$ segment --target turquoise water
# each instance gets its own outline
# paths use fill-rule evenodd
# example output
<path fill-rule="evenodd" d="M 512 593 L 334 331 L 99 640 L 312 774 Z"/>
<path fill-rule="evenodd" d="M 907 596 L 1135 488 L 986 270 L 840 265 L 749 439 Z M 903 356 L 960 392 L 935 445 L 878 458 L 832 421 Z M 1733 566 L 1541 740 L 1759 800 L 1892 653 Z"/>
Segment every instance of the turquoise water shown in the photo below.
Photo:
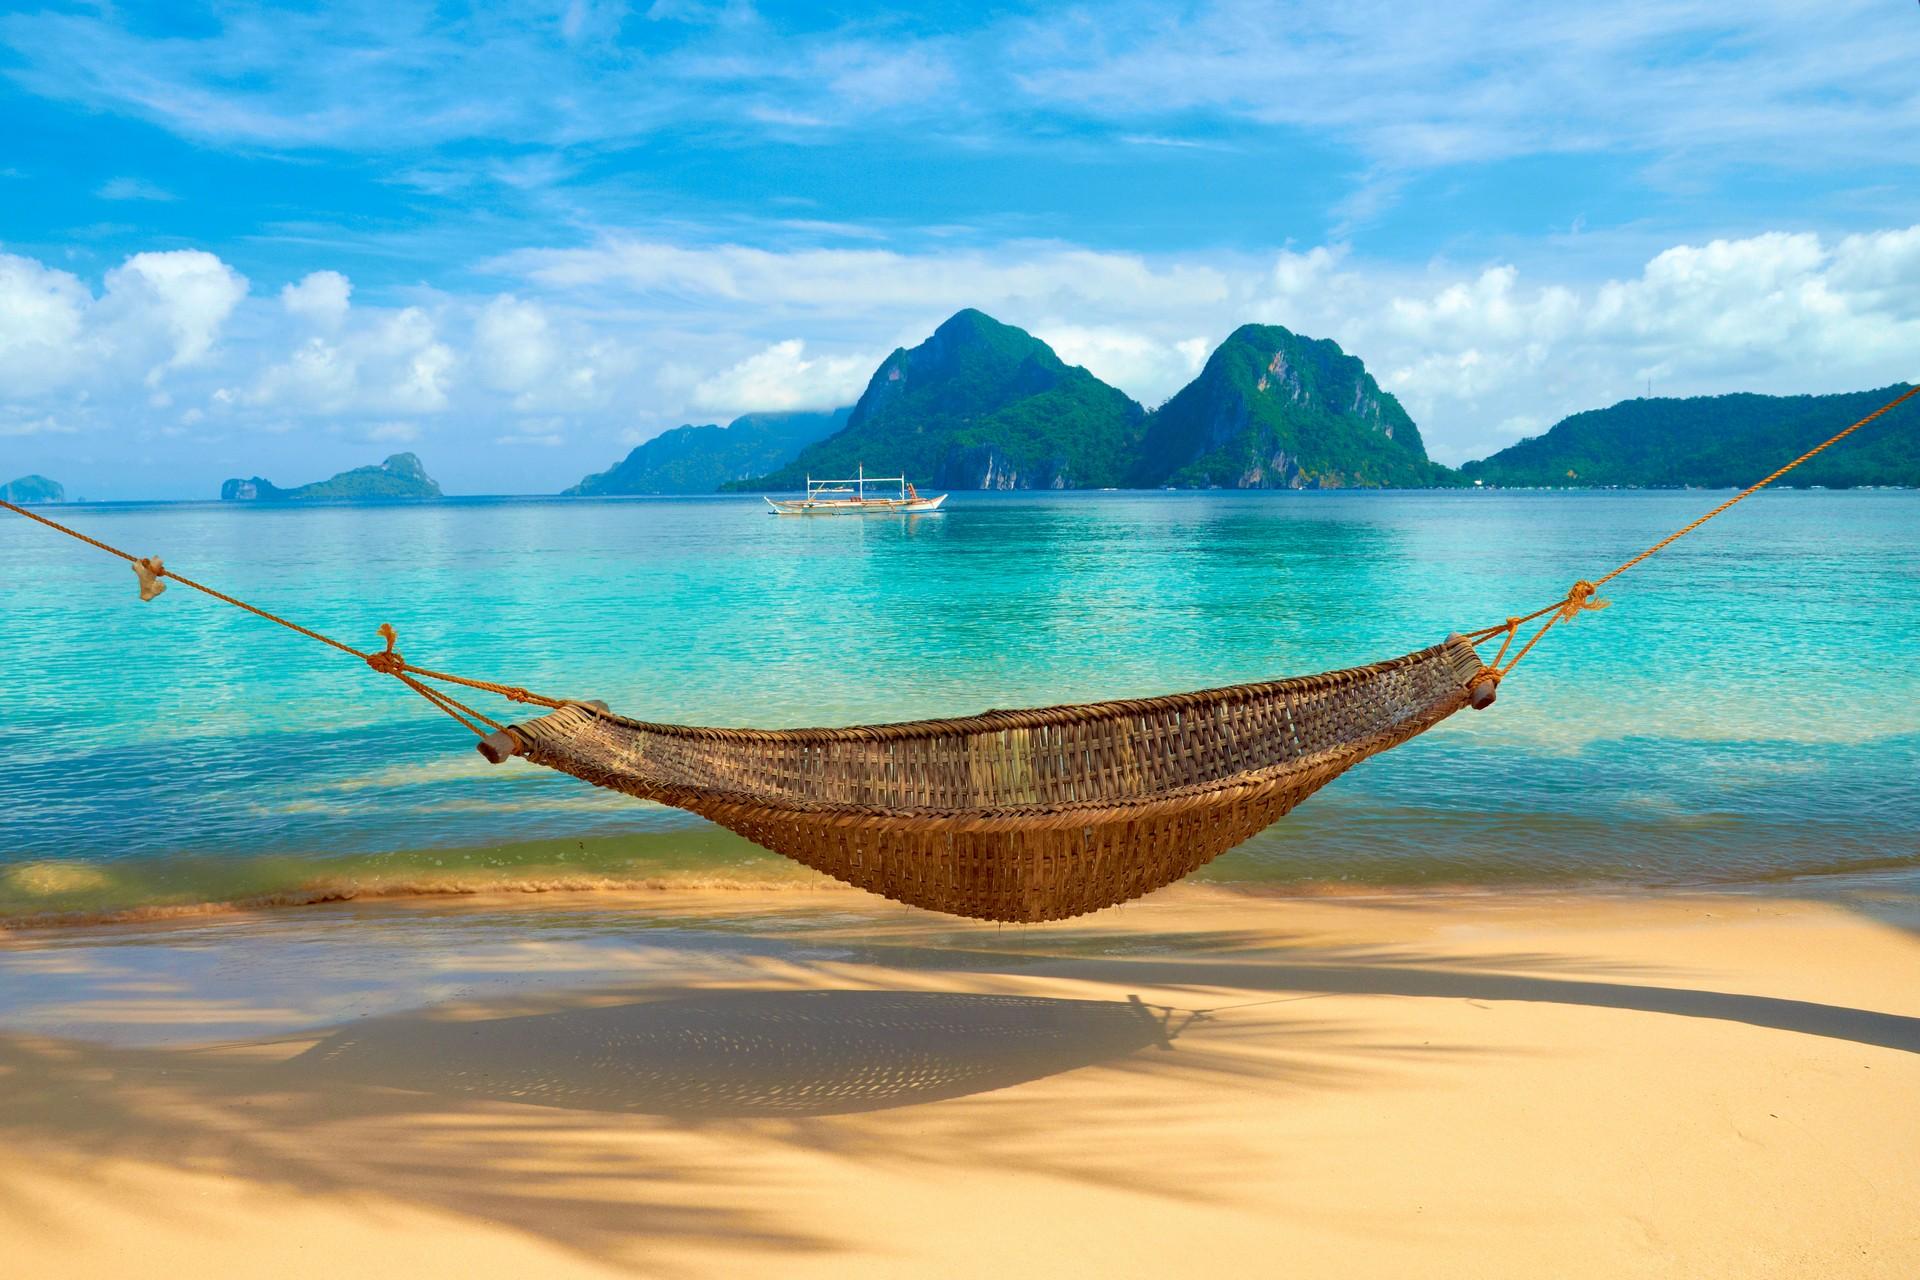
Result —
<path fill-rule="evenodd" d="M 1170 691 L 1374 661 L 1544 603 L 1714 504 L 1717 494 L 1679 493 L 957 494 L 932 518 L 775 520 L 752 499 L 457 500 L 431 505 L 289 508 L 170 504 L 59 508 L 56 518 L 366 647 L 390 621 L 413 662 L 593 698 L 645 719 L 760 726 L 850 723 Z M 1555 631 L 1483 714 L 1465 714 L 1353 773 L 1203 874 L 1217 880 L 1337 885 L 1749 881 L 1920 861 L 1920 493 L 1814 492 L 1763 494 L 1608 588 L 1615 606 Z M 388 888 L 702 880 L 801 883 L 789 865 L 681 813 L 636 803 L 520 763 L 487 767 L 460 726 L 354 661 L 178 587 L 143 605 L 128 566 L 10 515 L 0 520 L 0 644 L 6 712 L 0 727 L 0 918 Z"/>

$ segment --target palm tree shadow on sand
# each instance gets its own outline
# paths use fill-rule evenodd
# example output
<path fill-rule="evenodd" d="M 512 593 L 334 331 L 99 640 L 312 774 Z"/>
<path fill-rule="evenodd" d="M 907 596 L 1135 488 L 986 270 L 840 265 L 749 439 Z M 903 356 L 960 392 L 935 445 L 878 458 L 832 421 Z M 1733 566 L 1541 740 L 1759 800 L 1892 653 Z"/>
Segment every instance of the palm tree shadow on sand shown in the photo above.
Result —
<path fill-rule="evenodd" d="M 1187 1037 L 1196 1015 L 1126 999 L 1086 1000 L 985 993 L 792 989 L 678 990 L 644 999 L 471 1021 L 433 1009 L 340 1030 L 291 1059 L 261 1053 L 274 1041 L 190 1049 L 138 1049 L 0 1034 L 0 1234 L 53 1229 L 19 1180 L 66 1168 L 89 1180 L 95 1160 L 145 1162 L 353 1207 L 390 1202 L 505 1226 L 611 1265 L 660 1274 L 660 1247 L 816 1255 L 859 1245 L 758 1193 L 782 1191 L 786 1152 L 854 1161 L 877 1168 L 992 1169 L 1202 1204 L 1225 1198 L 1246 1152 L 1182 1134 L 1181 1119 L 1218 1105 L 1206 1095 L 1148 1087 L 1153 1080 L 1217 1080 L 1249 1087 L 1339 1087 L 1365 1073 L 1365 1062 L 1405 1053 L 1367 1040 L 1353 1027 L 1302 1019 L 1206 1019 Z M 1085 1069 L 1115 1072 L 1104 1089 L 1029 1094 L 1018 1086 Z M 1243 1060 L 1233 1047 L 1278 1036 L 1297 1054 Z M 139 1188 L 98 1192 L 136 1212 L 150 1208 Z M 1150 1135 L 1162 1160 L 1143 1164 L 1136 1145 Z"/>
<path fill-rule="evenodd" d="M 1127 1001 L 1098 1001 L 947 992 L 727 990 L 657 1000 L 479 1021 L 399 1018 L 341 1030 L 286 1064 L 286 1071 L 319 1078 L 535 1105 L 687 1118 L 838 1115 L 883 1110 L 1001 1089 L 1156 1048 L 1163 1049 L 1199 1015 Z"/>

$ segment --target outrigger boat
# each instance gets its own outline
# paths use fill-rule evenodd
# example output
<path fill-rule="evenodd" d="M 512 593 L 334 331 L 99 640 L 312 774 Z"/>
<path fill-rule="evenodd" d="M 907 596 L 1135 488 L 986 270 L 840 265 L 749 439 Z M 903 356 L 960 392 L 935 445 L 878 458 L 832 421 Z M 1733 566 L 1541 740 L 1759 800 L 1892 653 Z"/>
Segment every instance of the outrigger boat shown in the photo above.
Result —
<path fill-rule="evenodd" d="M 806 480 L 806 497 L 802 499 L 764 499 L 777 515 L 818 515 L 892 513 L 921 514 L 937 511 L 948 495 L 922 497 L 904 477 L 865 477 L 863 465 L 855 478 L 840 480 Z M 865 493 L 868 485 L 897 485 L 895 496 L 873 497 Z"/>

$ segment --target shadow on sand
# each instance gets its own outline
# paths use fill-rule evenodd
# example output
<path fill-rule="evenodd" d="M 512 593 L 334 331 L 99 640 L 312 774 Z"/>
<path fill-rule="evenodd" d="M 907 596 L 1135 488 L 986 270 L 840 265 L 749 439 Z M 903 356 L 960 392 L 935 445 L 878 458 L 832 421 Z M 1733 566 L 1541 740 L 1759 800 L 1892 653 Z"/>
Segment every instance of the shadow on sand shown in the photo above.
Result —
<path fill-rule="evenodd" d="M 1521 1002 L 1631 1011 L 1738 1023 L 1920 1054 L 1920 1018 L 1817 1002 L 1693 988 L 1390 965 L 1253 964 L 1174 960 L 1140 963 L 1125 961 L 1068 961 L 1042 969 L 1047 976 L 1158 986 L 1205 985 L 1260 991 Z"/>
<path fill-rule="evenodd" d="M 50 1231 L 13 1180 L 35 1169 L 91 1170 L 95 1161 L 131 1159 L 357 1205 L 370 1196 L 509 1227 L 600 1260 L 620 1258 L 634 1266 L 663 1243 L 787 1254 L 854 1247 L 774 1195 L 799 1159 L 823 1156 L 875 1166 L 1011 1172 L 1206 1204 L 1232 1197 L 1235 1171 L 1259 1152 L 1223 1139 L 1246 1091 L 1355 1089 L 1391 1065 L 1482 1053 L 1472 1042 L 1400 1042 L 1351 1005 L 1329 1022 L 1304 998 L 1333 994 L 1538 1003 L 1717 1020 L 1920 1053 L 1920 1019 L 1839 1005 L 1596 977 L 1592 965 L 1560 959 L 1561 975 L 1538 973 L 1551 958 L 1475 956 L 1477 964 L 1523 963 L 1535 973 L 1462 968 L 1460 959 L 1402 949 L 1361 959 L 1339 948 L 1204 949 L 1200 938 L 1178 956 L 1121 937 L 1096 954 L 1040 955 L 872 945 L 860 957 L 925 982 L 941 971 L 971 991 L 854 990 L 795 985 L 797 961 L 767 962 L 769 984 L 743 989 L 603 992 L 562 1008 L 443 1007 L 337 1029 L 315 1043 L 255 1042 L 188 1050 L 123 1049 L 22 1036 L 0 1036 L 0 1235 Z M 1031 980 L 1097 984 L 1113 999 L 1047 998 L 1005 989 Z M 1102 1072 L 1084 1088 L 1013 1088 L 1082 1069 Z M 1180 1010 L 1150 1006 L 1127 991 L 1182 992 Z"/>
<path fill-rule="evenodd" d="M 659 1000 L 479 1021 L 397 1018 L 341 1030 L 286 1065 L 315 1084 L 330 1080 L 574 1109 L 686 1117 L 821 1116 L 882 1110 L 995 1090 L 1126 1056 L 1149 1047 L 1167 1048 L 1187 1018 L 1143 1003 L 942 992 L 729 990 Z"/>
<path fill-rule="evenodd" d="M 290 1059 L 272 1041 L 184 1050 L 119 1048 L 15 1035 L 0 1042 L 0 1237 L 59 1234 L 15 1179 L 45 1168 L 87 1171 L 97 1161 L 140 1161 L 353 1206 L 374 1197 L 516 1229 L 592 1258 L 657 1273 L 660 1246 L 761 1250 L 784 1256 L 850 1248 L 852 1243 L 767 1199 L 790 1174 L 787 1152 L 867 1163 L 1013 1171 L 1187 1200 L 1228 1185 L 1232 1166 L 1205 1144 L 1173 1161 L 1178 1173 L 1139 1163 L 1129 1142 L 1086 1143 L 1084 1134 L 1122 1127 L 1175 1134 L 1196 1099 L 1110 1091 L 1029 1099 L 1018 1089 L 975 1103 L 973 1096 L 1096 1065 L 1143 1075 L 1237 1073 L 1205 1050 L 1164 1051 L 1192 1020 L 1130 999 L 1084 1000 L 993 993 L 767 989 L 677 992 L 663 998 L 465 1021 L 439 1009 L 341 1029 Z M 1342 1031 L 1296 1019 L 1284 1034 L 1304 1051 L 1358 1051 Z M 1340 1067 L 1262 1063 L 1261 1083 L 1334 1084 Z M 160 1211 L 133 1191 L 105 1189 L 135 1211 Z M 954 1106 L 914 1110 L 914 1103 L 956 1101 Z"/>

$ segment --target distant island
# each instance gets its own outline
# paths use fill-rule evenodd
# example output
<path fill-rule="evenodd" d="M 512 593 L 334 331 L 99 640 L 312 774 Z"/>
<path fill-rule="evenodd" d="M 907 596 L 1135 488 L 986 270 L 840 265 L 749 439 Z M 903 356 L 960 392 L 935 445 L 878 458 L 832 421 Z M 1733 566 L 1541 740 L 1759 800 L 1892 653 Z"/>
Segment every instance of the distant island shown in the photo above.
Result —
<path fill-rule="evenodd" d="M 936 487 L 982 489 L 1104 488 L 1124 483 L 1144 428 L 1145 412 L 1141 405 L 1080 367 L 1065 364 L 1045 342 L 970 308 L 953 315 L 917 348 L 895 350 L 877 369 L 841 431 L 809 447 L 784 467 L 729 489 L 798 489 L 805 476 L 848 476 L 860 465 Z"/>
<path fill-rule="evenodd" d="M 797 490 L 805 479 L 850 476 L 858 466 L 943 489 L 1209 488 L 1312 489 L 1455 487 L 1731 487 L 1744 485 L 1897 394 L 1903 387 L 1822 396 L 1729 395 L 1680 399 L 1637 399 L 1567 417 L 1544 433 L 1455 470 L 1429 459 L 1420 431 L 1400 402 L 1340 345 L 1273 325 L 1243 325 L 1214 350 L 1195 379 L 1152 411 L 1084 369 L 1066 364 L 1042 339 L 969 308 L 947 319 L 923 344 L 889 354 L 850 411 L 748 414 L 727 425 L 681 426 L 637 446 L 622 461 L 564 491 L 571 495 Z M 1801 487 L 1920 486 L 1920 403 L 1911 403 L 1853 442 L 1793 473 L 1784 483 Z"/>
<path fill-rule="evenodd" d="M 1669 399 L 1636 399 L 1566 417 L 1546 432 L 1460 468 L 1465 481 L 1508 487 L 1743 487 L 1906 390 L 1907 383 L 1872 390 L 1823 396 L 1776 396 L 1745 394 Z M 1920 486 L 1920 405 L 1909 402 L 1839 448 L 1811 461 L 1781 481 L 1791 487 Z"/>
<path fill-rule="evenodd" d="M 725 487 L 735 490 L 795 489 L 805 476 L 838 476 L 862 464 L 936 487 L 986 489 L 1137 487 L 1314 489 L 1458 484 L 1457 475 L 1428 459 L 1418 429 L 1394 397 L 1382 390 L 1360 361 L 1330 341 L 1307 338 L 1277 326 L 1243 325 L 1214 352 L 1194 382 L 1152 412 L 1082 368 L 1068 365 L 1042 340 L 971 308 L 955 314 L 918 348 L 896 350 L 877 370 L 842 430 L 808 447 L 786 466 Z"/>
<path fill-rule="evenodd" d="M 65 491 L 63 485 L 57 481 L 38 474 L 29 474 L 0 486 L 0 499 L 23 505 L 65 502 Z"/>
<path fill-rule="evenodd" d="M 230 479 L 221 484 L 220 497 L 222 501 L 282 502 L 344 500 L 436 499 L 443 496 L 440 486 L 426 472 L 420 459 L 412 452 L 392 455 L 377 466 L 364 466 L 335 475 L 329 479 L 289 489 L 280 488 L 264 478 Z"/>
<path fill-rule="evenodd" d="M 748 413 L 725 425 L 684 425 L 665 432 L 635 447 L 623 460 L 607 471 L 591 475 L 563 492 L 564 496 L 593 496 L 713 493 L 727 483 L 760 475 L 791 461 L 807 446 L 844 428 L 852 409 L 848 407 L 829 411 Z"/>
<path fill-rule="evenodd" d="M 1399 402 L 1380 387 L 1359 358 L 1346 354 L 1334 341 L 1306 338 L 1280 326 L 1244 325 L 1215 350 L 1197 378 L 1152 414 L 1129 478 L 1139 487 L 1273 489 L 1420 487 L 1458 483 L 1450 470 L 1428 459 L 1419 430 Z"/>

